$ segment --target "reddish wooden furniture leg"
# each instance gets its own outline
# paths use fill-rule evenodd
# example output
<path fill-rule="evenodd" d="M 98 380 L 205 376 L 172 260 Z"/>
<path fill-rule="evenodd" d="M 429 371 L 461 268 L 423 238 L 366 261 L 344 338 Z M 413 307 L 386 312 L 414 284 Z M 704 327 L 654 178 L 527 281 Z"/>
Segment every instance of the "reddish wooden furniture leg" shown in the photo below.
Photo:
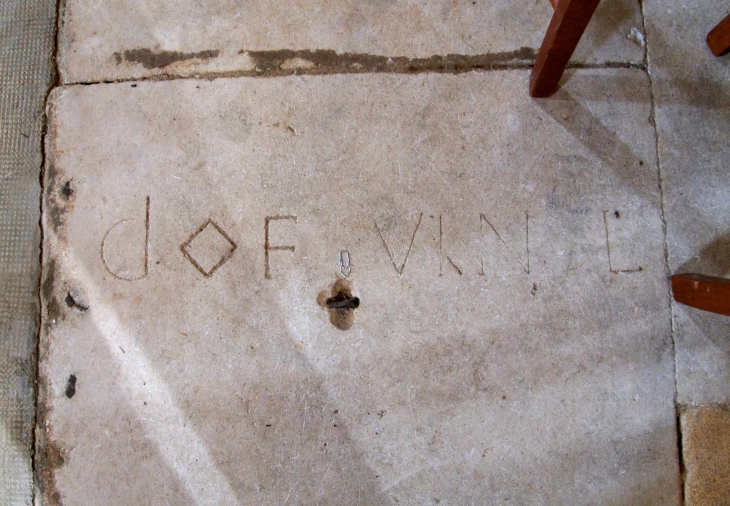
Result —
<path fill-rule="evenodd" d="M 600 0 L 557 0 L 557 6 L 546 34 L 532 72 L 530 83 L 530 95 L 534 97 L 546 97 L 552 95 L 557 89 L 560 78 Z"/>
<path fill-rule="evenodd" d="M 693 274 L 679 274 L 672 276 L 672 288 L 674 295 L 676 301 L 702 310 L 725 315 L 730 316 L 730 279 L 718 278 Z"/>
<path fill-rule="evenodd" d="M 721 56 L 730 52 L 730 15 L 725 18 L 714 28 L 710 31 L 707 37 L 707 44 L 715 56 Z"/>

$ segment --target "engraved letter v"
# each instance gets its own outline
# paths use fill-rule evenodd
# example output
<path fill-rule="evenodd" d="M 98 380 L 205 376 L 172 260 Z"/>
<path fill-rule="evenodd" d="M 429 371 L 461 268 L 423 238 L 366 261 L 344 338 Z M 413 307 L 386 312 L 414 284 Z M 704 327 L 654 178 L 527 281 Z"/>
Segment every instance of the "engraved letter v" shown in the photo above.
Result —
<path fill-rule="evenodd" d="M 378 226 L 376 221 L 374 221 L 376 229 L 390 258 L 394 268 L 399 275 L 403 274 L 406 264 L 409 255 L 423 216 L 423 213 L 420 213 L 419 218 L 410 241 L 410 243 L 403 262 L 399 269 L 379 227 Z"/>

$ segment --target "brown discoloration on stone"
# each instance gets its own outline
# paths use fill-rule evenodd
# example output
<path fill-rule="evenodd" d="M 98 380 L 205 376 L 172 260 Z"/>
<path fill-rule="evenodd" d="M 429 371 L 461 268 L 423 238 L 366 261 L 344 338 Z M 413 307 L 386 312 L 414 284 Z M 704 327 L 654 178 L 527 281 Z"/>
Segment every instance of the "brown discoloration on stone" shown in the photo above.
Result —
<path fill-rule="evenodd" d="M 177 62 L 195 59 L 200 60 L 207 60 L 218 57 L 220 50 L 207 50 L 190 53 L 186 53 L 175 51 L 154 51 L 148 48 L 135 49 L 127 50 L 120 53 L 114 53 L 115 60 L 119 65 L 124 61 L 137 64 L 141 64 L 144 68 L 148 69 L 163 68 Z"/>
<path fill-rule="evenodd" d="M 345 279 L 337 279 L 329 291 L 326 290 L 319 293 L 317 299 L 318 304 L 329 311 L 330 321 L 335 327 L 341 330 L 349 330 L 354 325 L 355 315 L 354 311 L 359 305 L 359 298 L 353 297 L 351 284 Z"/>
<path fill-rule="evenodd" d="M 36 481 L 42 496 L 42 504 L 54 506 L 63 504 L 55 483 L 55 471 L 63 466 L 66 460 L 66 455 L 62 448 L 52 440 L 53 427 L 50 422 L 52 410 L 50 398 L 51 394 L 50 380 L 44 374 L 39 374 L 36 412 L 34 472 Z M 43 306 L 43 324 L 38 350 L 38 360 L 39 368 L 49 355 L 50 337 L 49 329 L 52 324 L 59 319 L 63 319 L 62 308 L 55 293 L 57 288 L 58 278 L 58 269 L 55 259 L 50 259 L 44 267 L 44 277 L 40 288 L 41 302 Z"/>
<path fill-rule="evenodd" d="M 518 50 L 474 55 L 453 54 L 432 56 L 424 58 L 392 57 L 358 53 L 338 53 L 333 50 L 292 50 L 248 51 L 242 50 L 239 54 L 247 53 L 255 62 L 257 74 L 271 76 L 298 74 L 375 73 L 387 72 L 392 73 L 412 73 L 425 72 L 452 73 L 456 74 L 470 71 L 504 67 L 528 67 L 535 61 L 536 53 L 533 48 L 523 47 Z M 310 62 L 311 65 L 293 67 L 285 64 L 292 61 Z"/>
<path fill-rule="evenodd" d="M 55 471 L 63 466 L 66 460 L 65 453 L 61 448 L 54 443 L 46 439 L 45 444 L 37 446 L 36 467 L 36 480 L 41 491 L 44 505 L 62 506 L 62 502 L 60 494 L 56 487 L 55 480 Z"/>
<path fill-rule="evenodd" d="M 730 499 L 730 411 L 725 407 L 704 407 L 702 408 L 689 408 L 680 414 L 683 459 L 685 470 L 685 505 L 690 506 L 725 505 Z"/>
<path fill-rule="evenodd" d="M 66 451 L 52 440 L 53 428 L 50 422 L 52 410 L 48 400 L 51 391 L 50 381 L 40 375 L 38 383 L 38 397 L 35 434 L 36 434 L 34 465 L 34 473 L 35 481 L 40 491 L 43 505 L 56 506 L 63 506 L 60 494 L 56 487 L 55 472 L 65 465 L 67 458 Z M 39 351 L 41 359 L 48 354 L 48 341 L 42 341 Z"/>
<path fill-rule="evenodd" d="M 42 303 L 45 308 L 44 323 L 46 327 L 64 317 L 63 308 L 55 292 L 55 288 L 58 281 L 57 274 L 57 264 L 55 259 L 49 259 L 44 267 L 44 277 L 41 286 L 41 293 Z"/>
<path fill-rule="evenodd" d="M 75 197 L 75 187 L 73 181 L 65 177 L 65 174 L 60 170 L 50 161 L 45 168 L 44 182 L 45 206 L 44 212 L 48 218 L 46 223 L 52 227 L 53 232 L 63 237 L 62 229 L 65 223 L 65 214 L 73 210 Z"/>

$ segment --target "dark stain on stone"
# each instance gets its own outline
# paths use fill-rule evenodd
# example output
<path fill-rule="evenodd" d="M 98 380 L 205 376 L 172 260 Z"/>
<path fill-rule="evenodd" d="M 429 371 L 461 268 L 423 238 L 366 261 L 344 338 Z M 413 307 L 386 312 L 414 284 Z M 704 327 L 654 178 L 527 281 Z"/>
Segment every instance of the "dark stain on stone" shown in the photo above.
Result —
<path fill-rule="evenodd" d="M 54 232 L 57 232 L 59 228 L 63 225 L 64 221 L 63 216 L 63 210 L 57 206 L 51 205 L 48 210 L 48 213 Z"/>
<path fill-rule="evenodd" d="M 63 173 L 57 169 L 53 163 L 48 163 L 45 169 L 44 174 L 45 201 L 46 205 L 44 211 L 54 232 L 57 234 L 65 222 L 65 214 L 73 209 L 73 202 L 75 195 L 75 189 L 71 180 L 67 180 L 62 183 L 59 182 L 63 180 Z"/>
<path fill-rule="evenodd" d="M 45 300 L 49 300 L 53 294 L 54 285 L 56 280 L 56 263 L 55 259 L 50 259 L 46 265 L 46 276 L 41 286 L 42 294 Z"/>
<path fill-rule="evenodd" d="M 47 324 L 53 324 L 58 320 L 62 319 L 63 315 L 62 309 L 60 304 L 54 295 L 50 300 L 47 301 L 47 313 Z"/>
<path fill-rule="evenodd" d="M 74 194 L 74 190 L 72 186 L 70 179 L 69 181 L 66 181 L 62 187 L 61 192 L 62 196 L 67 199 L 67 200 L 72 198 Z"/>
<path fill-rule="evenodd" d="M 531 295 L 534 296 L 535 296 L 538 290 L 537 284 L 535 283 L 534 282 L 531 291 Z"/>
<path fill-rule="evenodd" d="M 44 280 L 41 285 L 41 293 L 46 306 L 46 324 L 52 323 L 59 319 L 63 316 L 62 308 L 54 293 L 57 268 L 55 259 L 50 259 L 46 265 L 46 275 Z"/>
<path fill-rule="evenodd" d="M 138 49 L 125 50 L 121 53 L 114 53 L 117 64 L 121 64 L 124 61 L 139 64 L 148 69 L 163 68 L 177 62 L 194 59 L 205 60 L 215 58 L 219 55 L 220 51 L 216 50 L 207 50 L 196 52 L 186 53 L 175 51 L 154 51 L 148 48 L 140 48 Z"/>
<path fill-rule="evenodd" d="M 318 296 L 318 302 L 321 307 L 325 308 L 329 311 L 330 321 L 335 327 L 341 330 L 349 330 L 354 325 L 355 315 L 354 311 L 360 306 L 360 298 L 352 296 L 352 288 L 350 283 L 345 279 L 337 279 L 329 291 L 322 291 Z"/>
<path fill-rule="evenodd" d="M 52 227 L 55 233 L 62 226 L 64 221 L 63 218 L 64 210 L 59 204 L 57 196 L 54 193 L 57 182 L 59 178 L 59 173 L 54 164 L 49 163 L 45 172 L 45 186 L 47 189 L 46 195 L 48 205 L 46 209 Z"/>
<path fill-rule="evenodd" d="M 295 74 L 375 73 L 385 72 L 392 73 L 414 73 L 425 72 L 448 73 L 461 73 L 477 70 L 507 67 L 528 67 L 534 64 L 537 55 L 535 49 L 526 47 L 511 51 L 473 55 L 452 54 L 444 55 L 436 55 L 424 58 L 392 57 L 359 53 L 338 53 L 333 50 L 289 50 L 249 51 L 241 50 L 239 54 L 247 53 L 255 62 L 256 74 L 271 76 Z M 282 68 L 283 63 L 296 59 L 303 60 L 311 64 L 300 67 L 286 65 Z"/>
<path fill-rule="evenodd" d="M 76 391 L 76 387 L 77 377 L 73 374 L 71 374 L 68 379 L 66 387 L 65 392 L 66 397 L 70 399 L 75 395 Z"/>

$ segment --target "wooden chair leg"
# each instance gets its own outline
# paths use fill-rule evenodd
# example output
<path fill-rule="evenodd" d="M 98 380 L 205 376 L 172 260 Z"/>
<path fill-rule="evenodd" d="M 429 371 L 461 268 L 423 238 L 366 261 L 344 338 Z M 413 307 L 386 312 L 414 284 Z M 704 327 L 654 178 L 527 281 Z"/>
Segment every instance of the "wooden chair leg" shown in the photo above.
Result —
<path fill-rule="evenodd" d="M 678 274 L 671 277 L 674 297 L 676 301 L 702 310 L 725 315 L 730 316 L 730 279 L 712 277 L 695 274 Z"/>
<path fill-rule="evenodd" d="M 530 96 L 535 97 L 546 97 L 551 95 L 557 90 L 560 79 L 586 27 L 601 0 L 557 0 L 557 4 L 532 72 L 530 83 Z"/>
<path fill-rule="evenodd" d="M 721 56 L 730 52 L 730 15 L 725 18 L 714 28 L 710 31 L 707 37 L 707 44 L 715 56 Z"/>

